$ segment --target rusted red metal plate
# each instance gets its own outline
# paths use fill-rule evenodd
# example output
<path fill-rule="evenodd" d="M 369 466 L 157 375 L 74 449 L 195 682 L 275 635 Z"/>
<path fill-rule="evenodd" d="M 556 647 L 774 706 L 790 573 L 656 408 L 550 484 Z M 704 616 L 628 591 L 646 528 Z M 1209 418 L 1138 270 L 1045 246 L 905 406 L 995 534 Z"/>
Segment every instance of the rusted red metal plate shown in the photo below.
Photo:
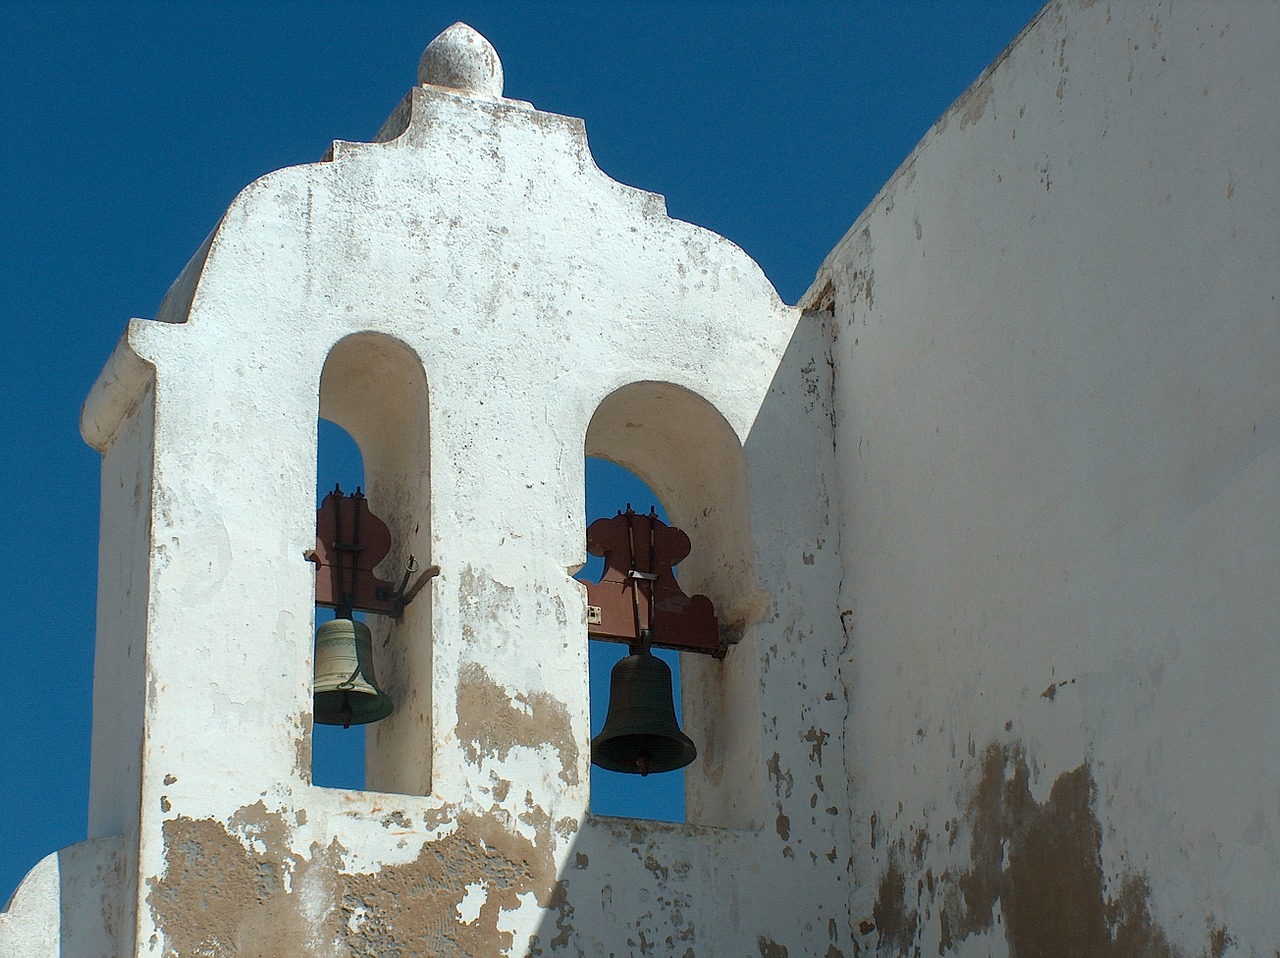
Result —
<path fill-rule="evenodd" d="M 360 491 L 347 496 L 337 487 L 325 498 L 317 512 L 317 543 L 312 559 L 316 564 L 316 605 L 393 615 L 399 612 L 393 584 L 375 577 L 373 569 L 390 551 L 392 543 L 389 528 L 369 510 L 366 499 Z"/>
<path fill-rule="evenodd" d="M 640 630 L 652 628 L 652 646 L 724 657 L 725 651 L 720 641 L 718 624 L 711 601 L 704 595 L 686 596 L 677 582 L 672 568 L 688 555 L 692 547 L 688 535 L 655 517 L 629 511 L 613 517 L 595 520 L 587 529 L 587 548 L 590 554 L 603 557 L 606 565 L 599 581 L 587 584 L 588 605 L 592 607 L 588 631 L 590 637 L 639 645 Z M 652 591 L 653 618 L 650 622 L 650 595 Z"/>

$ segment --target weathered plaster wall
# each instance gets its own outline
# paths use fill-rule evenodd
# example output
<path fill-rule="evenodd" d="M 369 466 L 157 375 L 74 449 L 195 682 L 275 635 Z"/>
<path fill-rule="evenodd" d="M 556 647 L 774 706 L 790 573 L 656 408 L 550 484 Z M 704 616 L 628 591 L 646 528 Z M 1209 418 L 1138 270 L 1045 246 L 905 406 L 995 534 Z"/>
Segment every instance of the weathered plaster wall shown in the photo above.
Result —
<path fill-rule="evenodd" d="M 842 667 L 852 682 L 846 757 L 852 775 L 853 913 L 864 952 L 1041 955 L 1271 955 L 1280 945 L 1280 770 L 1275 690 L 1280 681 L 1280 287 L 1280 111 L 1280 5 L 1273 3 L 1064 2 L 1051 4 L 993 68 L 943 117 L 823 266 L 806 304 L 833 310 L 844 612 L 853 637 Z"/>
<path fill-rule="evenodd" d="M 246 188 L 184 273 L 159 313 L 164 322 L 133 321 L 121 347 L 131 369 L 155 368 L 151 524 L 134 538 L 149 558 L 137 893 L 138 955 L 850 954 L 844 880 L 848 841 L 840 745 L 846 702 L 834 663 L 844 642 L 832 598 L 841 572 L 831 531 L 830 373 L 825 324 L 783 305 L 754 262 L 722 237 L 666 217 L 662 198 L 613 183 L 592 163 L 580 121 L 535 111 L 491 92 L 414 88 L 374 144 L 337 143 L 324 162 L 274 173 Z M 705 743 L 711 761 L 686 826 L 590 818 L 585 591 L 569 574 L 584 562 L 583 456 L 589 427 L 598 408 L 633 383 L 659 408 L 672 396 L 699 396 L 716 417 L 620 416 L 590 426 L 601 449 L 655 449 L 642 467 L 686 516 L 695 550 L 725 559 L 692 572 L 740 640 L 725 663 L 691 670 L 689 707 L 712 726 L 726 687 L 750 692 L 726 720 L 739 724 Z M 366 451 L 371 506 L 390 522 L 396 540 L 387 578 L 410 552 L 441 571 L 401 619 L 376 634 L 379 673 L 402 713 L 372 736 L 370 770 L 379 793 L 314 788 L 309 782 L 316 417 L 321 410 L 347 424 Z M 123 389 L 107 373 L 86 410 L 86 433 L 103 436 L 109 462 L 146 383 Z M 723 484 L 702 487 L 698 477 L 725 465 Z"/>
<path fill-rule="evenodd" d="M 126 849 L 123 837 L 92 838 L 47 855 L 28 873 L 0 914 L 0 954 L 8 958 L 109 958 L 132 953 L 132 917 L 128 898 L 119 891 L 129 885 L 134 857 Z"/>

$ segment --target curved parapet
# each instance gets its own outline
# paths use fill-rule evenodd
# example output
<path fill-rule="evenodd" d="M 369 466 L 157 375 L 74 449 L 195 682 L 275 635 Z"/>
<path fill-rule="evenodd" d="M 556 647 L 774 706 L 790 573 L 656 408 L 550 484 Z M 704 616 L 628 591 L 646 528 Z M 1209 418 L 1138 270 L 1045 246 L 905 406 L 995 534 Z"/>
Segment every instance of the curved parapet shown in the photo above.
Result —
<path fill-rule="evenodd" d="M 8 958 L 109 958 L 121 952 L 119 936 L 124 932 L 121 894 L 123 836 L 84 840 L 46 856 L 25 877 L 0 915 L 0 954 Z"/>
<path fill-rule="evenodd" d="M 147 321 L 134 320 L 126 330 L 91 389 L 82 406 L 80 429 L 85 442 L 103 454 L 113 441 L 123 422 L 132 414 L 152 375 L 152 367 L 135 349 L 137 327 Z"/>

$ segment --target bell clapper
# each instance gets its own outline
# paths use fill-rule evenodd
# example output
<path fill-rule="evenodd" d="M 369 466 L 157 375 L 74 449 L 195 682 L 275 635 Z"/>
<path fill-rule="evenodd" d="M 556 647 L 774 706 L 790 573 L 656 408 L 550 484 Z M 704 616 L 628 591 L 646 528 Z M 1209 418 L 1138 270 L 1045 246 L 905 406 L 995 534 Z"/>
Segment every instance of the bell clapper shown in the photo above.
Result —
<path fill-rule="evenodd" d="M 339 711 L 342 719 L 342 725 L 344 729 L 349 729 L 354 715 L 350 702 L 349 695 L 344 691 L 342 700 L 342 704 Z"/>
<path fill-rule="evenodd" d="M 647 777 L 651 772 L 653 765 L 652 755 L 647 747 L 642 747 L 635 759 L 635 765 L 641 777 Z M 640 632 L 641 639 L 638 650 L 632 649 L 633 654 L 646 655 L 651 655 L 652 633 L 650 629 L 645 629 Z M 652 617 L 653 613 L 651 608 L 650 615 L 650 622 L 654 621 Z"/>

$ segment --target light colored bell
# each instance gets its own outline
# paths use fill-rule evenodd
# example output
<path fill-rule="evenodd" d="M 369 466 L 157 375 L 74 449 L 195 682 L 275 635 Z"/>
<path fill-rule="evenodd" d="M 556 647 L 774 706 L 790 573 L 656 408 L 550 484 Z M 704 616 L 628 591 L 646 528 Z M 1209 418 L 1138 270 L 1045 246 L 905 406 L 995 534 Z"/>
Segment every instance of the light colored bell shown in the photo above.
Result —
<path fill-rule="evenodd" d="M 377 686 L 373 663 L 371 631 L 364 623 L 346 618 L 336 618 L 320 626 L 316 636 L 314 691 L 314 721 L 321 724 L 349 726 L 375 722 L 387 717 L 395 710 L 391 699 Z"/>

